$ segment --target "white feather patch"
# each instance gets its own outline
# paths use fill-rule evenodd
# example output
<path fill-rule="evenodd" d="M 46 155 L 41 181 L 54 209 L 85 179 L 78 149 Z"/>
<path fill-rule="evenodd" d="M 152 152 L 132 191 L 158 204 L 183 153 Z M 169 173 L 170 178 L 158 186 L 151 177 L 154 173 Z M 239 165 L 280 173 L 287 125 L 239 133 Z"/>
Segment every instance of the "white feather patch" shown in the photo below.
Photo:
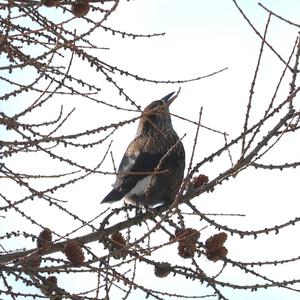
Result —
<path fill-rule="evenodd" d="M 130 197 L 134 195 L 139 195 L 143 194 L 145 190 L 149 187 L 150 187 L 150 184 L 153 184 L 155 180 L 154 179 L 152 175 L 148 175 L 150 176 L 147 176 L 137 182 L 133 189 L 128 192 L 125 197 Z"/>

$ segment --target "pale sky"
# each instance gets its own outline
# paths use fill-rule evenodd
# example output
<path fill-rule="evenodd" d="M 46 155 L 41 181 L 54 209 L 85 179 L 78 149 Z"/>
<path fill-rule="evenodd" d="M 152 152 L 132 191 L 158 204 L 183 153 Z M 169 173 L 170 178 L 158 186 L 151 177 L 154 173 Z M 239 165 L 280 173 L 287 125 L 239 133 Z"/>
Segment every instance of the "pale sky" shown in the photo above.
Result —
<path fill-rule="evenodd" d="M 172 113 L 197 121 L 199 110 L 203 107 L 202 124 L 218 130 L 227 132 L 230 140 L 238 136 L 242 129 L 250 87 L 254 72 L 261 42 L 241 16 L 231 0 L 139 0 L 122 3 L 107 24 L 115 28 L 130 32 L 143 34 L 165 32 L 167 36 L 148 39 L 124 39 L 107 35 L 93 37 L 100 40 L 99 44 L 104 47 L 111 47 L 111 51 L 97 50 L 94 54 L 113 64 L 150 79 L 167 80 L 181 80 L 208 74 L 227 67 L 229 69 L 215 76 L 191 83 L 170 85 L 145 83 L 126 78 L 118 78 L 128 94 L 139 104 L 144 107 L 149 103 L 181 87 L 181 93 L 171 108 Z M 298 192 L 297 186 L 300 173 L 298 169 L 290 171 L 255 171 L 250 168 L 243 173 L 220 186 L 212 193 L 203 195 L 194 201 L 202 212 L 215 213 L 237 213 L 246 214 L 245 218 L 235 217 L 217 217 L 218 221 L 234 228 L 250 230 L 268 227 L 288 221 L 299 215 Z M 299 233 L 299 225 L 294 228 L 286 229 L 276 236 L 261 237 L 254 241 L 253 238 L 229 238 L 226 244 L 229 251 L 228 256 L 242 261 L 282 259 L 299 256 L 299 247 L 293 238 Z M 100 206 L 99 202 L 108 191 L 114 181 L 114 177 L 97 175 L 87 181 L 66 189 L 71 208 L 84 218 L 89 219 L 108 207 Z M 249 121 L 253 123 L 261 119 L 273 93 L 284 66 L 273 53 L 266 49 L 258 79 L 254 99 L 253 114 Z M 299 29 L 291 27 L 273 17 L 269 29 L 268 39 L 285 59 L 289 56 Z M 282 289 L 274 289 L 255 293 L 226 290 L 225 295 L 231 300 L 260 300 L 299 299 L 298 293 Z M 90 128 L 100 120 L 104 125 L 125 118 L 122 113 L 100 107 L 91 113 L 90 107 L 81 106 L 79 113 L 85 117 L 85 127 Z M 201 128 L 194 162 L 199 161 L 223 145 L 224 141 L 222 136 Z M 287 19 L 295 22 L 299 20 L 300 0 L 270 0 L 260 2 Z M 292 140 L 286 139 L 275 152 L 270 152 L 263 161 L 267 163 L 292 162 L 299 160 L 298 145 L 290 144 Z M 137 123 L 124 126 L 115 134 L 112 149 L 118 165 L 129 142 L 135 134 Z M 262 34 L 268 15 L 254 0 L 239 0 L 240 4 L 251 21 Z M 188 161 L 195 132 L 195 126 L 173 117 L 173 123 L 180 137 L 187 133 L 184 141 Z M 206 174 L 211 179 L 230 166 L 229 157 L 224 157 L 204 166 L 200 173 Z M 291 279 L 300 278 L 299 264 L 292 268 L 266 269 L 262 273 L 277 278 Z M 115 91 L 108 89 L 103 91 L 103 98 L 109 99 L 125 107 L 131 108 L 129 104 L 121 100 Z M 252 281 L 245 281 L 244 276 L 235 270 L 228 270 L 225 280 L 244 284 Z M 180 282 L 177 277 L 172 281 L 158 279 L 156 284 L 165 290 L 177 287 Z M 63 215 L 55 217 L 55 223 L 66 231 L 71 230 L 73 223 L 66 223 Z M 85 76 L 92 82 L 98 82 L 100 78 L 90 77 L 85 68 L 79 61 L 75 68 L 80 72 L 86 72 Z M 43 221 L 45 226 L 53 227 L 53 217 L 49 211 Z M 68 129 L 74 132 L 83 125 L 75 122 L 70 121 Z M 198 286 L 188 283 L 184 288 L 198 295 Z M 70 108 L 81 101 L 71 99 L 65 100 L 65 107 Z M 221 266 L 203 261 L 214 273 Z M 285 96 L 288 90 L 288 79 L 279 94 Z M 87 163 L 93 163 L 96 158 L 83 154 Z M 104 166 L 103 170 L 113 170 L 109 159 Z M 32 162 L 24 160 L 22 164 L 23 168 L 29 167 Z M 133 294 L 130 300 L 142 299 L 140 294 Z M 32 216 L 40 216 L 40 209 L 31 211 Z M 240 148 L 232 153 L 237 159 Z M 175 254 L 169 259 L 175 261 L 179 258 Z M 101 158 L 106 149 L 105 147 L 96 160 Z M 16 219 L 10 219 L 7 224 L 13 224 Z M 45 115 L 35 116 L 44 120 Z M 122 203 L 117 203 L 113 206 L 118 207 Z M 83 210 L 82 201 L 86 203 Z M 166 260 L 162 253 L 162 261 Z M 191 223 L 190 227 L 198 225 Z"/>
<path fill-rule="evenodd" d="M 230 138 L 237 136 L 242 130 L 247 101 L 261 42 L 238 12 L 232 1 L 173 1 L 137 1 L 124 4 L 124 9 L 113 17 L 113 24 L 133 32 L 151 33 L 165 31 L 167 36 L 148 40 L 122 41 L 122 50 L 117 46 L 112 50 L 115 55 L 113 62 L 146 77 L 158 79 L 185 79 L 207 74 L 228 66 L 224 73 L 193 83 L 170 86 L 144 84 L 128 81 L 130 93 L 143 107 L 148 103 L 181 86 L 181 93 L 171 111 L 197 121 L 200 106 L 203 106 L 203 124 L 230 134 Z M 297 187 L 299 175 L 299 170 L 280 172 L 259 171 L 255 172 L 250 168 L 245 173 L 217 188 L 214 193 L 204 195 L 193 201 L 198 202 L 202 212 L 245 213 L 246 218 L 216 218 L 223 224 L 241 229 L 260 229 L 290 220 L 298 215 L 299 208 Z M 229 257 L 240 257 L 241 261 L 282 259 L 299 255 L 299 247 L 286 247 L 293 243 L 294 229 L 283 230 L 279 236 L 261 237 L 254 242 L 253 238 L 233 239 L 228 240 Z M 274 91 L 275 86 L 284 67 L 270 51 L 266 49 L 255 92 L 252 122 L 259 120 Z M 299 28 L 292 28 L 272 17 L 268 36 L 271 43 L 285 59 L 289 56 Z M 247 299 L 299 299 L 298 293 L 280 289 L 274 289 L 255 293 L 232 291 L 227 290 L 225 294 L 230 300 Z M 296 22 L 299 18 L 300 5 L 299 1 L 262 1 L 261 3 L 289 20 Z M 268 15 L 255 1 L 239 1 L 248 17 L 262 35 Z M 196 155 L 199 160 L 220 147 L 223 142 L 221 136 L 210 134 L 202 128 Z M 287 161 L 291 162 L 299 160 L 297 147 L 289 147 L 287 142 L 277 148 L 283 152 L 268 153 L 266 163 Z M 175 118 L 173 122 L 180 136 L 187 132 L 187 137 L 184 141 L 189 158 L 195 128 Z M 300 276 L 299 263 L 293 268 L 279 268 L 275 273 L 266 268 L 261 274 L 271 274 L 272 278 L 292 279 Z M 214 178 L 229 161 L 220 161 L 205 166 L 200 172 Z M 240 272 L 233 270 L 226 273 L 226 280 L 244 284 L 248 282 Z M 116 147 L 115 152 L 120 159 L 128 141 L 127 137 L 122 147 Z M 281 94 L 285 96 L 288 89 L 288 81 Z M 130 135 L 135 133 L 135 126 L 131 126 Z M 162 288 L 166 291 L 165 283 L 160 281 Z"/>

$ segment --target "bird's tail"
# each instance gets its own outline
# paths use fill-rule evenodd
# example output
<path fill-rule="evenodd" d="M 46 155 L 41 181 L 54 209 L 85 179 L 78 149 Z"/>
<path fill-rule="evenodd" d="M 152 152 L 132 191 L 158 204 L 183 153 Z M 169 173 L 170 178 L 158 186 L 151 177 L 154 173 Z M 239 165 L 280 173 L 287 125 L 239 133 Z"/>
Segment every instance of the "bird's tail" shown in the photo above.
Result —
<path fill-rule="evenodd" d="M 110 203 L 120 200 L 124 197 L 124 195 L 121 191 L 114 189 L 110 192 L 110 193 L 106 195 L 106 197 L 100 202 L 103 203 Z"/>

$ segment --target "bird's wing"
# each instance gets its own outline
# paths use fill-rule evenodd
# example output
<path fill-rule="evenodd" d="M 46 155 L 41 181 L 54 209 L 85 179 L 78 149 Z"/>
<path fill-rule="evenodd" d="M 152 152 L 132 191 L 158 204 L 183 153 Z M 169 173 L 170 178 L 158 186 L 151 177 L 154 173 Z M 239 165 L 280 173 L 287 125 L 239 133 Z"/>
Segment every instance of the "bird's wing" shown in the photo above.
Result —
<path fill-rule="evenodd" d="M 113 202 L 122 199 L 137 183 L 137 182 L 145 177 L 150 175 L 149 172 L 153 172 L 159 163 L 160 159 L 164 156 L 162 153 L 136 152 L 135 154 L 129 155 L 125 153 L 119 167 L 118 171 L 118 175 L 115 183 L 114 188 L 101 202 Z"/>
<path fill-rule="evenodd" d="M 163 157 L 163 153 L 156 153 L 143 152 L 133 155 L 129 155 L 131 156 L 124 155 L 119 168 L 118 173 L 121 174 L 117 176 L 116 187 L 121 186 L 124 188 L 124 183 L 132 185 L 130 188 L 134 187 L 137 182 L 143 178 L 151 174 L 148 172 L 153 172 L 159 163 L 160 159 Z"/>

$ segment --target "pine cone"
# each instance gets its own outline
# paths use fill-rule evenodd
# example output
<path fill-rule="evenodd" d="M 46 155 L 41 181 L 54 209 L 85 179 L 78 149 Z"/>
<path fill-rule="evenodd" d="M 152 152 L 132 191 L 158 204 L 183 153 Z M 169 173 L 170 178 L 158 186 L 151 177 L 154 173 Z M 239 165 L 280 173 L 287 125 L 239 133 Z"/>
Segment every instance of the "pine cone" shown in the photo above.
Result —
<path fill-rule="evenodd" d="M 50 285 L 57 286 L 57 277 L 53 276 L 50 276 L 46 278 L 46 282 L 50 284 Z"/>
<path fill-rule="evenodd" d="M 116 247 L 119 248 L 117 247 L 121 248 L 126 245 L 126 241 L 120 232 L 116 232 L 111 235 L 111 240 Z"/>
<path fill-rule="evenodd" d="M 218 249 L 223 245 L 227 238 L 227 234 L 225 232 L 221 232 L 221 233 L 216 234 L 210 237 L 210 238 L 206 240 L 205 244 L 205 248 L 210 252 L 216 251 Z"/>
<path fill-rule="evenodd" d="M 125 258 L 127 254 L 127 250 L 122 250 L 127 243 L 126 241 L 120 232 L 116 232 L 111 235 L 111 243 L 108 244 L 108 247 L 112 255 L 115 259 Z"/>
<path fill-rule="evenodd" d="M 41 255 L 40 255 L 36 253 L 33 254 L 27 257 L 23 260 L 22 265 L 29 268 L 35 268 L 33 269 L 39 268 L 39 267 L 41 263 Z"/>
<path fill-rule="evenodd" d="M 60 0 L 42 0 L 42 4 L 48 7 L 52 7 L 57 6 L 60 4 Z"/>
<path fill-rule="evenodd" d="M 227 238 L 227 234 L 225 232 L 221 232 L 223 233 L 216 234 L 207 239 L 205 243 L 206 253 L 207 258 L 210 260 L 215 262 L 227 256 L 228 251 L 223 245 Z"/>
<path fill-rule="evenodd" d="M 194 257 L 194 255 L 196 251 L 196 246 L 195 242 L 190 242 L 188 243 L 184 241 L 183 242 L 179 242 L 178 249 L 178 253 L 181 257 L 186 258 L 190 258 Z"/>
<path fill-rule="evenodd" d="M 81 247 L 76 240 L 68 240 L 66 243 L 64 251 L 66 256 L 68 259 L 72 264 L 74 266 L 78 267 L 82 265 L 84 261 L 84 255 L 82 250 Z"/>
<path fill-rule="evenodd" d="M 57 278 L 54 276 L 50 276 L 45 279 L 44 284 L 42 289 L 44 294 L 50 298 L 51 299 L 53 299 L 55 295 L 55 290 L 57 287 Z"/>
<path fill-rule="evenodd" d="M 89 2 L 89 0 L 77 0 L 72 6 L 72 10 L 73 14 L 77 17 L 81 17 L 85 15 L 89 12 L 90 7 Z"/>
<path fill-rule="evenodd" d="M 200 236 L 200 232 L 198 230 L 191 228 L 183 228 L 181 229 L 177 229 L 175 232 L 175 240 L 179 242 L 178 247 L 178 253 L 181 257 L 186 258 L 193 258 L 196 251 L 196 243 Z"/>
<path fill-rule="evenodd" d="M 163 278 L 169 275 L 169 274 L 171 270 L 171 265 L 169 263 L 163 262 L 164 263 L 159 263 L 155 265 L 155 269 L 154 272 L 157 277 Z"/>
<path fill-rule="evenodd" d="M 192 178 L 192 183 L 194 187 L 195 188 L 199 188 L 203 186 L 208 183 L 209 179 L 206 175 L 200 174 L 199 176 L 195 177 Z"/>
<path fill-rule="evenodd" d="M 222 246 L 221 247 L 214 251 L 207 251 L 206 254 L 207 258 L 210 260 L 215 262 L 227 256 L 228 250 L 227 251 L 226 247 Z"/>
<path fill-rule="evenodd" d="M 45 228 L 39 235 L 37 241 L 37 246 L 39 249 L 44 248 L 45 248 L 49 247 L 52 243 L 52 234 L 50 230 L 51 229 Z"/>

